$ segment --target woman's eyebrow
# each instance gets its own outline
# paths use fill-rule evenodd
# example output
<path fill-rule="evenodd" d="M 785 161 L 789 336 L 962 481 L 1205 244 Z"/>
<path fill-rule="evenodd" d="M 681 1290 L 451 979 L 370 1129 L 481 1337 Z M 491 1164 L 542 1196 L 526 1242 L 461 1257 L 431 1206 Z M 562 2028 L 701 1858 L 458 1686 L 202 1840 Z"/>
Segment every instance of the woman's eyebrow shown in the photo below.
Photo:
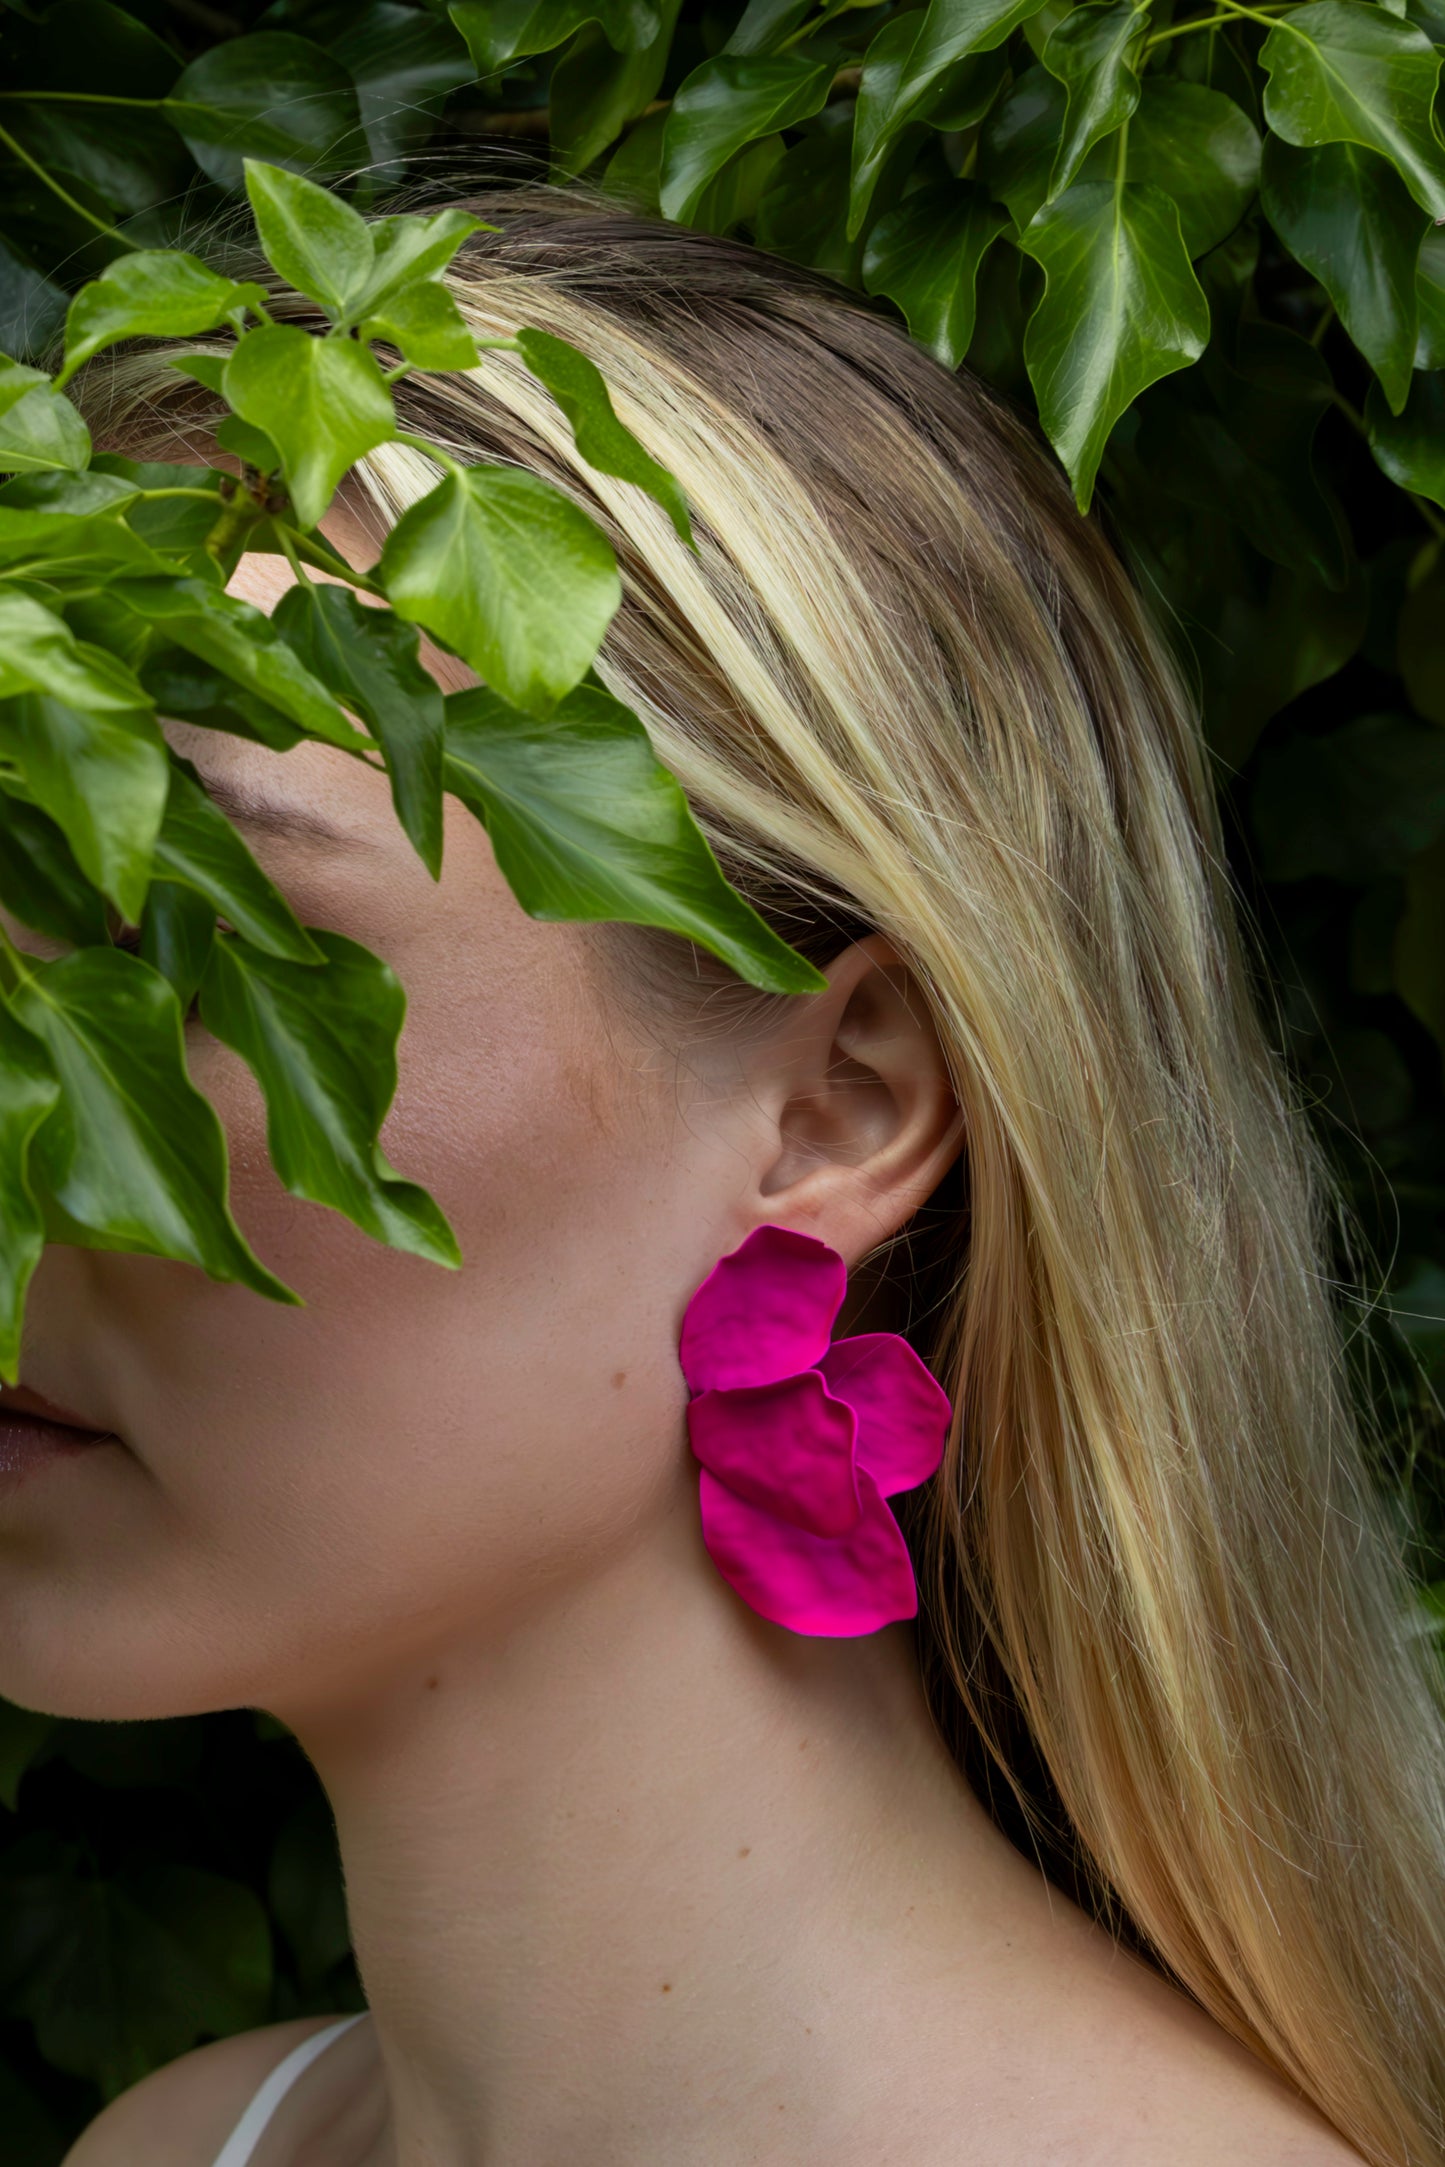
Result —
<path fill-rule="evenodd" d="M 201 772 L 200 779 L 209 797 L 234 819 L 253 829 L 283 836 L 321 840 L 348 849 L 375 849 L 375 843 L 360 831 L 342 826 L 315 809 L 298 803 L 276 799 L 240 780 Z"/>

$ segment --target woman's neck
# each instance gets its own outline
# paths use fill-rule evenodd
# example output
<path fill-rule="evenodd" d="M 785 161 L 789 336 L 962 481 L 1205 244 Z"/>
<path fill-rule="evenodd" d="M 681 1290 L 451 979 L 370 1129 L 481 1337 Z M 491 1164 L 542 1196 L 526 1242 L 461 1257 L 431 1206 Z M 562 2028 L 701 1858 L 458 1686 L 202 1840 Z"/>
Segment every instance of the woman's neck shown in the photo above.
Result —
<path fill-rule="evenodd" d="M 659 1543 L 521 1618 L 448 1634 L 444 1621 L 419 1621 L 416 1647 L 386 1680 L 309 1708 L 280 1709 L 316 1766 L 336 1814 L 353 1936 L 392 2103 L 379 2167 L 538 2167 L 563 2160 L 645 2167 L 771 2156 L 786 2129 L 789 2159 L 847 2160 L 888 2063 L 891 2032 L 912 2040 L 939 1974 L 982 1964 L 1016 1917 L 1023 1863 L 983 1813 L 935 1736 L 916 1677 L 909 1627 L 857 1640 L 804 1640 L 754 1618 L 716 1576 L 697 1532 L 695 1483 L 685 1483 Z"/>

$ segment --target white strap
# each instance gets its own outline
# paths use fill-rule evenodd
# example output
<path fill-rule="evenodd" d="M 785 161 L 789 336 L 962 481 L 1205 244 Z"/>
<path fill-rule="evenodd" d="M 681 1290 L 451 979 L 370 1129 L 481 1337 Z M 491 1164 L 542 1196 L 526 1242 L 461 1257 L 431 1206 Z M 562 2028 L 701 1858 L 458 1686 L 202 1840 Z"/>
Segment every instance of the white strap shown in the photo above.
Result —
<path fill-rule="evenodd" d="M 248 2167 L 256 2147 L 278 2104 L 312 2061 L 335 2039 L 370 2012 L 366 2011 L 341 2019 L 306 2038 L 271 2071 L 245 2109 L 215 2161 L 213 2167 Z"/>

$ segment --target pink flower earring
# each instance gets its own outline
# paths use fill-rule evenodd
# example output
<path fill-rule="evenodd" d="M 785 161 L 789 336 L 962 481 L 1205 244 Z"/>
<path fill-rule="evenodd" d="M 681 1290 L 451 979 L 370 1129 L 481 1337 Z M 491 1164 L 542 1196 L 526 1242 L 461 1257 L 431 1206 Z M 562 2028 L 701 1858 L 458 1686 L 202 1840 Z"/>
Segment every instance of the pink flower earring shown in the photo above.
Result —
<path fill-rule="evenodd" d="M 819 1239 L 769 1223 L 754 1228 L 737 1248 L 722 1258 L 694 1293 L 683 1316 L 678 1359 L 692 1394 L 686 1413 L 692 1449 L 699 1464 L 703 1542 L 723 1578 L 756 1612 L 797 1633 L 834 1637 L 862 1635 L 917 1613 L 917 1588 L 909 1552 L 886 1497 L 923 1483 L 941 1463 L 951 1411 L 950 1399 L 902 1335 L 872 1332 L 831 1341 L 830 1330 L 846 1291 L 847 1269 L 839 1253 Z"/>

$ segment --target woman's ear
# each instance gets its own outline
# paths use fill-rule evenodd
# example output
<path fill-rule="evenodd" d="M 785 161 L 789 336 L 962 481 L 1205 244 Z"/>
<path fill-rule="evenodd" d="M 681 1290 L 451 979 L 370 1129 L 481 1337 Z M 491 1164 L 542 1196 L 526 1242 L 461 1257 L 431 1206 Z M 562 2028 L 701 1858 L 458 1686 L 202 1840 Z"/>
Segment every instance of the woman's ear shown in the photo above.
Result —
<path fill-rule="evenodd" d="M 770 1220 L 813 1233 L 839 1251 L 850 1266 L 901 1228 L 932 1193 L 963 1147 L 964 1118 L 955 1098 L 943 1050 L 920 985 L 885 934 L 872 934 L 851 944 L 827 967 L 828 990 L 798 998 L 777 1030 L 749 1050 L 755 1105 L 767 1116 L 755 1194 L 747 1201 L 759 1224 Z"/>

